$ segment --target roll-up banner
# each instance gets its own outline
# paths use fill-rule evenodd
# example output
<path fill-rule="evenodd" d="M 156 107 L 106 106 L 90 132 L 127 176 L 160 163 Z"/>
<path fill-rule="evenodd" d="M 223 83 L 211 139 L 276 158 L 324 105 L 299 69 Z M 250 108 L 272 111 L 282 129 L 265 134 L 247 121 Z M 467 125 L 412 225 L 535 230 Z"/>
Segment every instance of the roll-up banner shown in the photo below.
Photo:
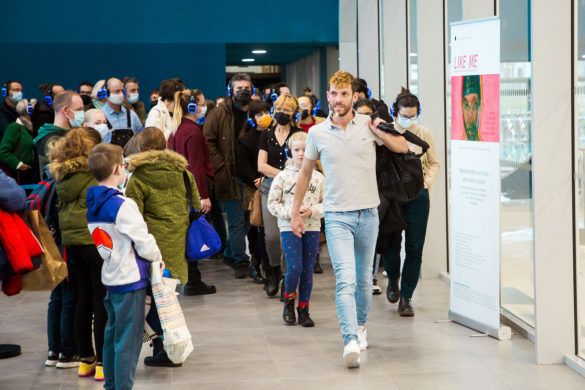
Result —
<path fill-rule="evenodd" d="M 451 24 L 451 97 L 452 101 L 451 146 L 451 185 L 450 189 L 451 213 L 450 234 L 452 259 L 449 319 L 499 339 L 510 339 L 510 328 L 500 326 L 500 135 L 499 131 L 500 113 L 500 20 L 495 17 Z"/>

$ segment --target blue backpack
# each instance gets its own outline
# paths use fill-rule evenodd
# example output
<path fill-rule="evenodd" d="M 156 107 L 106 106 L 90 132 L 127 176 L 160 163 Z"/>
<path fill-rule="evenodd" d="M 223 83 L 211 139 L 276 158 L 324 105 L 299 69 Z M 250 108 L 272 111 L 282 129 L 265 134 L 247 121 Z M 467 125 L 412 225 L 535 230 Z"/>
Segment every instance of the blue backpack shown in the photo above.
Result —
<path fill-rule="evenodd" d="M 27 198 L 27 210 L 38 210 L 45 220 L 48 227 L 52 234 L 57 246 L 60 246 L 61 238 L 59 227 L 58 210 L 57 204 L 58 200 L 56 192 L 56 184 L 55 180 L 51 175 L 46 167 L 44 169 L 44 175 L 45 179 L 39 182 L 35 187 L 32 192 Z"/>
<path fill-rule="evenodd" d="M 221 247 L 221 240 L 215 230 L 207 221 L 201 212 L 193 209 L 192 204 L 192 189 L 188 174 L 184 170 L 183 177 L 187 194 L 187 198 L 190 212 L 190 225 L 187 236 L 187 241 L 185 255 L 188 261 L 194 261 L 204 259 L 213 255 L 219 251 Z"/>

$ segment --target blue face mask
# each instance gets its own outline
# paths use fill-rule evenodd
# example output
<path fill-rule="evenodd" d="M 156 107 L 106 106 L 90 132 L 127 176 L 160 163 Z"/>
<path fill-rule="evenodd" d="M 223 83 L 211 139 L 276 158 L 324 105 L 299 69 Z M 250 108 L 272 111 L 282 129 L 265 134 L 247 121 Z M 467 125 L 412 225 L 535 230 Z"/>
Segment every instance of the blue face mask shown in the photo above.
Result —
<path fill-rule="evenodd" d="M 400 115 L 398 115 L 397 122 L 402 128 L 406 129 L 416 123 L 416 120 L 414 119 L 409 118 L 405 118 Z"/>
<path fill-rule="evenodd" d="M 68 118 L 70 122 L 72 128 L 76 128 L 80 127 L 83 123 L 85 119 L 85 114 L 83 110 L 79 111 L 74 111 L 74 118 L 72 119 Z"/>
<path fill-rule="evenodd" d="M 11 98 L 10 98 L 12 102 L 17 103 L 22 100 L 23 96 L 22 92 L 16 92 L 12 94 Z"/>

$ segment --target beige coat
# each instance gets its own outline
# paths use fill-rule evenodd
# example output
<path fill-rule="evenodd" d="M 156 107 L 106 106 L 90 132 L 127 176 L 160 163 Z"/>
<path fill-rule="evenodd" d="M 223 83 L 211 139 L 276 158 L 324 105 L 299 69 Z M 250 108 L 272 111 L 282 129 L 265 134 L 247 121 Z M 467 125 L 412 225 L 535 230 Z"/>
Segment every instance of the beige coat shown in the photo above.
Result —
<path fill-rule="evenodd" d="M 432 186 L 440 170 L 440 162 L 438 158 L 433 137 L 432 134 L 428 128 L 419 125 L 417 128 L 410 131 L 429 144 L 429 148 L 425 154 L 421 158 L 422 167 L 423 169 L 424 181 L 429 189 L 429 194 L 431 193 Z M 408 142 L 409 149 L 416 153 L 420 153 L 421 148 Z"/>

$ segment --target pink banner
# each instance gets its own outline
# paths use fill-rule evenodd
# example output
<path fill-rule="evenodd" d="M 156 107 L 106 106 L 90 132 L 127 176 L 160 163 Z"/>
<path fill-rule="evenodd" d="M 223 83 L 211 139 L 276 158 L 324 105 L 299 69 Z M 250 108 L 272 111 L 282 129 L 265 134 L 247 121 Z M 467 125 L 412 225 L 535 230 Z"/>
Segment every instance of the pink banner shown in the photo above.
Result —
<path fill-rule="evenodd" d="M 500 74 L 488 74 L 486 75 L 454 76 L 451 79 L 452 103 L 452 140 L 465 140 L 485 142 L 499 142 Z"/>

